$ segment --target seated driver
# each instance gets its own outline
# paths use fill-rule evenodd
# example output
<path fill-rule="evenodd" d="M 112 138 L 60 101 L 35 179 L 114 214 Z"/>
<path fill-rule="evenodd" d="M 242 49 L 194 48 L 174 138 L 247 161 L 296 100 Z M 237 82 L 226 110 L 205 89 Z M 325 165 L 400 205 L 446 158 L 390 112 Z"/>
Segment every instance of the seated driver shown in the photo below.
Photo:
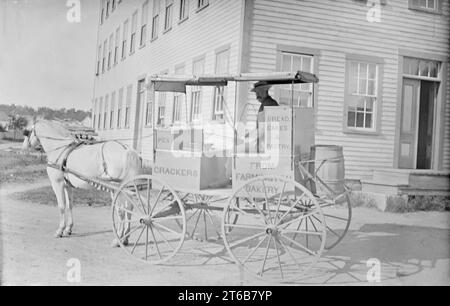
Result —
<path fill-rule="evenodd" d="M 254 88 L 251 90 L 256 93 L 256 98 L 261 104 L 259 111 L 260 112 L 264 111 L 264 107 L 267 106 L 279 106 L 278 102 L 272 98 L 269 94 L 269 90 L 271 86 L 268 82 L 264 81 L 260 81 L 254 84 Z"/>

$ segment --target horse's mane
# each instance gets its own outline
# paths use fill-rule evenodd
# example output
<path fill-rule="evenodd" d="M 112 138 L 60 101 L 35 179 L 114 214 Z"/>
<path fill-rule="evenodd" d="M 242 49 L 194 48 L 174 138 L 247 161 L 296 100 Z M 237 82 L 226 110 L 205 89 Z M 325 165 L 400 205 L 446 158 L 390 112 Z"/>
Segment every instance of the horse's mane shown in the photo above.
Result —
<path fill-rule="evenodd" d="M 35 128 L 39 127 L 39 132 L 43 134 L 43 136 L 58 138 L 62 140 L 65 139 L 73 139 L 73 137 L 68 129 L 65 128 L 60 122 L 53 120 L 40 120 L 35 123 Z"/>

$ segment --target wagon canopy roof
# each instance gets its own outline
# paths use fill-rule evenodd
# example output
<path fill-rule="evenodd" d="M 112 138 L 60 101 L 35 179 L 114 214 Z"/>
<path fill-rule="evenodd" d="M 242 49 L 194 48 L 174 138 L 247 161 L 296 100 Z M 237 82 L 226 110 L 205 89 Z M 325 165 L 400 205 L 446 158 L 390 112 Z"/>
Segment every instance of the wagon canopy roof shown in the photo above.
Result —
<path fill-rule="evenodd" d="M 186 86 L 226 86 L 230 82 L 241 82 L 264 81 L 270 85 L 274 85 L 298 83 L 316 83 L 320 80 L 315 75 L 307 72 L 298 71 L 296 72 L 285 72 L 263 73 L 244 73 L 237 75 L 207 75 L 197 76 L 175 75 L 154 75 L 149 78 L 149 82 L 154 85 L 154 90 L 158 92 L 186 92 Z"/>

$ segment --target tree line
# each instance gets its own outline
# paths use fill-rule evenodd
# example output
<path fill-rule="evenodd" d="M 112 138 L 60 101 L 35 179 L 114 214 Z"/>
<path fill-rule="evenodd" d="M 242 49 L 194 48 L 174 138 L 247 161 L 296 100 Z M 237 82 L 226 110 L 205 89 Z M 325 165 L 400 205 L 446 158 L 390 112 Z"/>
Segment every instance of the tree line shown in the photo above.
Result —
<path fill-rule="evenodd" d="M 47 107 L 39 107 L 36 109 L 28 106 L 24 106 L 12 104 L 8 105 L 0 104 L 0 112 L 2 112 L 8 116 L 27 116 L 33 118 L 39 118 L 49 120 L 59 119 L 62 120 L 68 119 L 82 122 L 87 116 L 90 116 L 90 112 L 83 110 L 78 110 L 74 108 L 67 109 L 65 108 L 58 109 L 54 109 Z"/>

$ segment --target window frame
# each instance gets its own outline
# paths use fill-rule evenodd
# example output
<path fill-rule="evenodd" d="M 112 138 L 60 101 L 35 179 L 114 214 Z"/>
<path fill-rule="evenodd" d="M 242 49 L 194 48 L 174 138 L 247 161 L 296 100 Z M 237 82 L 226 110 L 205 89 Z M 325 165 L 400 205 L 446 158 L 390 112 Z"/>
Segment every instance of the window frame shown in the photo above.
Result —
<path fill-rule="evenodd" d="M 122 129 L 123 118 L 123 114 L 122 111 L 124 107 L 124 99 L 123 101 L 124 95 L 124 87 L 123 87 L 119 89 L 118 94 L 118 105 L 117 120 L 116 125 L 117 129 Z"/>
<path fill-rule="evenodd" d="M 126 19 L 123 24 L 122 33 L 122 50 L 121 59 L 122 61 L 126 59 L 127 55 L 127 43 L 128 29 L 129 19 Z"/>
<path fill-rule="evenodd" d="M 347 54 L 345 61 L 345 81 L 344 92 L 343 119 L 343 132 L 349 134 L 379 135 L 381 131 L 381 126 L 383 93 L 382 88 L 384 61 L 382 58 L 357 54 Z M 348 108 L 351 96 L 350 89 L 351 74 L 350 76 L 351 62 L 363 63 L 368 65 L 372 64 L 376 65 L 377 76 L 376 77 L 376 99 L 374 103 L 372 114 L 372 128 L 358 127 L 348 127 Z"/>
<path fill-rule="evenodd" d="M 114 90 L 111 94 L 110 109 L 109 130 L 113 130 L 115 126 L 114 123 L 115 117 L 116 101 L 116 93 Z"/>
<path fill-rule="evenodd" d="M 197 13 L 209 6 L 209 0 L 197 0 L 196 7 L 196 13 Z"/>
<path fill-rule="evenodd" d="M 188 19 L 189 19 L 189 10 L 190 0 L 179 0 L 179 4 L 178 19 L 179 20 L 178 22 L 180 23 Z"/>
<path fill-rule="evenodd" d="M 189 120 L 191 123 L 195 123 L 201 121 L 202 119 L 202 107 L 203 91 L 201 86 L 192 86 L 191 89 L 191 98 L 190 109 Z M 201 56 L 196 58 L 192 61 L 192 74 L 196 76 L 204 74 L 205 68 L 206 58 L 205 54 Z M 198 114 L 195 114 L 195 115 L 199 115 L 199 118 L 194 118 L 194 109 L 195 111 L 196 105 L 194 105 L 194 94 L 198 94 Z M 195 70 L 196 64 L 201 62 L 202 63 L 201 70 L 202 71 L 198 73 L 197 74 Z"/>
<path fill-rule="evenodd" d="M 442 8 L 443 4 L 443 0 L 434 0 L 435 6 L 436 7 L 432 9 L 427 7 L 423 7 L 419 5 L 414 4 L 414 0 L 408 0 L 408 9 L 418 11 L 429 13 L 442 15 L 443 13 Z M 427 3 L 427 5 L 429 0 L 425 0 Z"/>
<path fill-rule="evenodd" d="M 125 107 L 125 111 L 124 113 L 125 117 L 124 126 L 125 129 L 129 129 L 131 126 L 131 107 L 133 91 L 133 85 L 131 84 L 127 86 L 126 94 Z"/>
<path fill-rule="evenodd" d="M 226 118 L 225 109 L 226 99 L 228 95 L 227 91 L 227 86 L 216 86 L 213 91 L 212 112 L 212 121 L 221 123 L 225 123 L 225 116 Z M 214 70 L 216 75 L 227 74 L 230 72 L 231 45 L 228 45 L 223 47 L 219 48 L 215 51 L 215 61 Z M 219 56 L 224 53 L 227 53 L 227 67 L 226 72 L 220 72 L 218 67 L 219 61 Z M 216 95 L 219 93 L 221 98 L 222 106 L 222 110 L 216 114 L 217 104 L 217 98 L 220 97 Z M 221 90 L 224 91 L 220 94 Z"/>
<path fill-rule="evenodd" d="M 149 0 L 147 0 L 143 3 L 142 7 L 141 18 L 140 37 L 140 48 L 141 48 L 145 47 L 147 38 L 148 31 L 147 33 L 148 25 L 149 2 Z"/>
<path fill-rule="evenodd" d="M 114 66 L 118 64 L 119 60 L 119 54 L 121 39 L 120 34 L 121 28 L 120 24 L 116 29 L 115 34 L 116 35 L 115 38 L 114 55 Z"/>
<path fill-rule="evenodd" d="M 172 29 L 173 21 L 174 4 L 174 0 L 163 0 L 165 1 L 164 20 L 164 32 L 162 33 L 165 33 L 171 30 Z"/>
<path fill-rule="evenodd" d="M 132 15 L 131 20 L 131 26 L 130 45 L 129 52 L 130 56 L 134 54 L 136 50 L 136 44 L 137 28 L 138 10 L 135 10 Z"/>
<path fill-rule="evenodd" d="M 161 8 L 161 0 L 154 0 L 153 5 L 152 20 L 152 24 L 151 41 L 153 41 L 157 39 L 159 35 L 159 20 Z"/>

